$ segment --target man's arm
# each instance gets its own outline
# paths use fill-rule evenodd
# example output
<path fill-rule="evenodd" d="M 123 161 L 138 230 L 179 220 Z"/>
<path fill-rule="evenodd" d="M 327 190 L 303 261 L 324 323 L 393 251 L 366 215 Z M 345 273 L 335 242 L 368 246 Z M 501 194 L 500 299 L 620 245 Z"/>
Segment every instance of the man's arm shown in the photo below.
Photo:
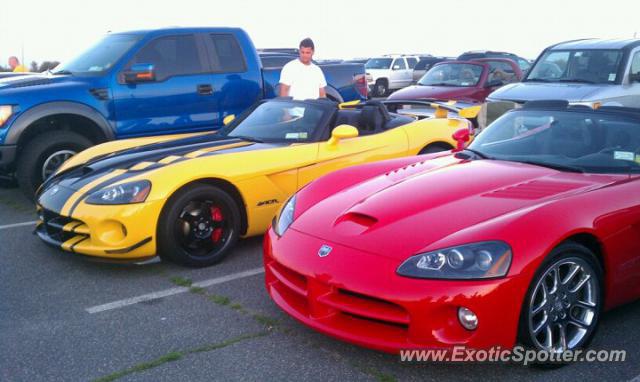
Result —
<path fill-rule="evenodd" d="M 280 87 L 279 92 L 279 96 L 282 97 L 288 97 L 289 95 L 290 86 L 282 83 L 279 84 Z"/>
<path fill-rule="evenodd" d="M 320 67 L 316 67 L 317 71 L 316 70 L 317 75 L 317 79 L 319 86 L 319 98 L 326 98 L 326 91 L 325 86 L 326 88 L 327 84 L 323 71 Z"/>
<path fill-rule="evenodd" d="M 290 86 L 291 88 L 293 78 L 292 77 L 293 73 L 292 72 L 292 61 L 288 62 L 290 63 L 285 64 L 280 73 L 279 86 L 280 87 L 278 96 L 283 97 L 288 97 L 290 93 Z"/>

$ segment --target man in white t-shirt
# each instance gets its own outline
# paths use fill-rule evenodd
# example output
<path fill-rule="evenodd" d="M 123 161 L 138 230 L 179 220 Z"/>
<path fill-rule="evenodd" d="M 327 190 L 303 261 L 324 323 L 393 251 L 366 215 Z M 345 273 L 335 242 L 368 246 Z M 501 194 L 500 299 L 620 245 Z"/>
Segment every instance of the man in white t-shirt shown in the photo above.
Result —
<path fill-rule="evenodd" d="M 299 58 L 289 62 L 283 67 L 280 77 L 280 89 L 279 96 L 285 97 L 289 96 L 297 100 L 324 98 L 326 94 L 325 88 L 327 84 L 322 69 L 312 62 L 312 58 L 314 53 L 314 43 L 310 38 L 306 38 L 300 42 L 299 49 Z"/>

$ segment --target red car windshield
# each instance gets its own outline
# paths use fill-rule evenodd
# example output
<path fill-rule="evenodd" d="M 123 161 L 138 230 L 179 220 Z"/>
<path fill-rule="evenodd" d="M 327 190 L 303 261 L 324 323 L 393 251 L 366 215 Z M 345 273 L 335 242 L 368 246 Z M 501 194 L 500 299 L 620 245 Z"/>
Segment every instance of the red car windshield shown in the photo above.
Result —
<path fill-rule="evenodd" d="M 617 173 L 640 172 L 640 120 L 621 114 L 587 111 L 563 111 L 515 110 L 502 116 L 483 131 L 468 148 L 485 158 L 523 162 L 573 172 L 600 173 Z"/>
<path fill-rule="evenodd" d="M 431 68 L 418 82 L 419 85 L 432 86 L 443 86 L 466 87 L 476 86 L 481 78 L 483 67 L 482 65 L 459 63 L 450 63 L 448 64 L 438 64 Z"/>

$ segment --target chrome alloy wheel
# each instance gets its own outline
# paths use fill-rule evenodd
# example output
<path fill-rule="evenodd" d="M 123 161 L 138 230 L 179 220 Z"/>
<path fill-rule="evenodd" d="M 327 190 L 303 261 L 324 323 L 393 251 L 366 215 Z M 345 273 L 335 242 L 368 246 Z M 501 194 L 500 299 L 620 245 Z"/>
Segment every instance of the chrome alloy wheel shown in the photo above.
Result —
<path fill-rule="evenodd" d="M 48 156 L 44 163 L 42 167 L 42 180 L 45 180 L 52 174 L 67 160 L 76 154 L 76 152 L 71 150 L 61 150 L 55 152 Z"/>
<path fill-rule="evenodd" d="M 559 353 L 579 347 L 593 330 L 596 323 L 597 314 L 600 308 L 599 291 L 600 285 L 595 271 L 589 263 L 579 257 L 568 257 L 560 260 L 553 264 L 542 276 L 537 283 L 529 303 L 529 317 L 528 328 L 530 337 L 538 348 L 553 352 Z"/>

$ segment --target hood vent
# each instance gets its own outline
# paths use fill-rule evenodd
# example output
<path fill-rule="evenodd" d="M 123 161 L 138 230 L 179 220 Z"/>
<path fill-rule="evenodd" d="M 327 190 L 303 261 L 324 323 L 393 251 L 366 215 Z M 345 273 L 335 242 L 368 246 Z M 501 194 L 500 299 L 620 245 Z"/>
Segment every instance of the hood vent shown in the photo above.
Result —
<path fill-rule="evenodd" d="M 588 185 L 583 183 L 565 183 L 550 181 L 530 181 L 511 186 L 493 191 L 482 195 L 484 197 L 491 197 L 533 200 L 540 199 L 562 193 L 575 189 L 584 187 Z"/>
<path fill-rule="evenodd" d="M 365 232 L 378 222 L 378 221 L 375 217 L 365 214 L 357 212 L 349 212 L 336 220 L 334 224 L 337 233 L 348 236 L 355 235 L 359 235 Z"/>

